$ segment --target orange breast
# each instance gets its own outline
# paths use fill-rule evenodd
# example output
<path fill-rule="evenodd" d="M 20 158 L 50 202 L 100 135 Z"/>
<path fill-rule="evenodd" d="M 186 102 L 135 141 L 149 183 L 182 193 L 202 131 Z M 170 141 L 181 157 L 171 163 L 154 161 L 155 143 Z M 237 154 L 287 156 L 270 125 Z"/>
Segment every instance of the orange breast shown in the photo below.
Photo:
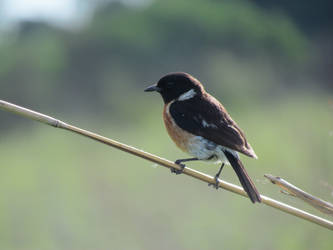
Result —
<path fill-rule="evenodd" d="M 188 147 L 189 141 L 193 136 L 193 135 L 185 131 L 176 124 L 171 117 L 171 116 L 169 112 L 169 108 L 172 103 L 172 102 L 164 106 L 163 115 L 164 122 L 168 133 L 171 138 L 178 147 L 185 152 L 188 152 Z"/>

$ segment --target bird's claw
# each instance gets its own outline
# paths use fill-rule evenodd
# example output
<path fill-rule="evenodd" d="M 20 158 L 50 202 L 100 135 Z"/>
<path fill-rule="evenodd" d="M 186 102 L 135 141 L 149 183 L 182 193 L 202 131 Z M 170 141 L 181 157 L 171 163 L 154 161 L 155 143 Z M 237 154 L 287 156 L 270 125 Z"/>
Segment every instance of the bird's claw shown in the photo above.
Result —
<path fill-rule="evenodd" d="M 219 180 L 217 176 L 215 176 L 214 180 L 215 178 L 215 183 L 213 184 L 214 183 L 209 183 L 208 186 L 214 186 L 212 187 L 217 189 L 215 190 L 218 190 L 220 181 Z"/>
<path fill-rule="evenodd" d="M 180 170 L 172 168 L 170 169 L 171 171 L 171 173 L 175 173 L 177 175 L 182 173 L 185 167 L 185 164 L 180 163 L 180 161 L 176 160 L 175 163 L 176 164 L 180 166 L 181 168 Z"/>

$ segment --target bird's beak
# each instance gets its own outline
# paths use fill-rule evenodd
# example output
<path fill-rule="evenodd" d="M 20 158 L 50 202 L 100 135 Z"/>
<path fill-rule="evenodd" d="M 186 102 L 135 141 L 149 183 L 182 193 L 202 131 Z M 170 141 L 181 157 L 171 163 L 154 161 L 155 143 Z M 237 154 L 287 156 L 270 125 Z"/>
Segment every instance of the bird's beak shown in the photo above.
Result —
<path fill-rule="evenodd" d="M 155 84 L 153 85 L 152 85 L 148 87 L 143 91 L 147 92 L 151 92 L 155 91 L 160 92 L 161 89 Z"/>

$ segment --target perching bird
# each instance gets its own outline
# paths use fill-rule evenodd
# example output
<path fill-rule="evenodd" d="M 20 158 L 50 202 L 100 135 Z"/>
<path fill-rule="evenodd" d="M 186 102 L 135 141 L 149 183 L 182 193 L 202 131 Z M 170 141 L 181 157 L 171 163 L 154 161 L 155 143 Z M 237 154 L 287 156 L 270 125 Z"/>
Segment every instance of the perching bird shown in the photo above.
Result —
<path fill-rule="evenodd" d="M 169 135 L 178 147 L 195 158 L 184 159 L 180 159 L 174 162 L 180 165 L 183 170 L 185 166 L 182 162 L 198 160 L 213 160 L 220 161 L 222 164 L 218 172 L 215 176 L 216 183 L 214 187 L 218 188 L 218 179 L 223 167 L 225 163 L 230 163 L 237 175 L 244 189 L 253 203 L 261 201 L 260 195 L 240 160 L 238 152 L 257 159 L 255 152 L 247 141 L 243 132 L 233 120 L 219 101 L 205 91 L 200 81 L 189 74 L 181 72 L 168 74 L 160 79 L 157 84 L 151 86 L 145 89 L 146 92 L 155 91 L 160 93 L 165 103 L 163 113 L 164 122 Z M 172 170 L 178 174 L 183 171 Z"/>

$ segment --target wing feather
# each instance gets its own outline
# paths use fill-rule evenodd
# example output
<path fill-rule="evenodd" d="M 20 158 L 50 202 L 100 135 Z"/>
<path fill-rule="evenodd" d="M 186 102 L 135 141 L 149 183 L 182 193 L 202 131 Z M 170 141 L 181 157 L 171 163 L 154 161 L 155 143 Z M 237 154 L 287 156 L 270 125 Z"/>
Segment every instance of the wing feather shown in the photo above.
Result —
<path fill-rule="evenodd" d="M 213 97 L 206 93 L 202 96 L 196 96 L 185 101 L 176 101 L 171 104 L 169 111 L 178 126 L 187 131 L 195 135 L 201 136 L 219 145 L 235 150 L 253 158 L 257 158 L 255 152 L 247 141 L 243 132 L 233 120 L 222 105 Z"/>

